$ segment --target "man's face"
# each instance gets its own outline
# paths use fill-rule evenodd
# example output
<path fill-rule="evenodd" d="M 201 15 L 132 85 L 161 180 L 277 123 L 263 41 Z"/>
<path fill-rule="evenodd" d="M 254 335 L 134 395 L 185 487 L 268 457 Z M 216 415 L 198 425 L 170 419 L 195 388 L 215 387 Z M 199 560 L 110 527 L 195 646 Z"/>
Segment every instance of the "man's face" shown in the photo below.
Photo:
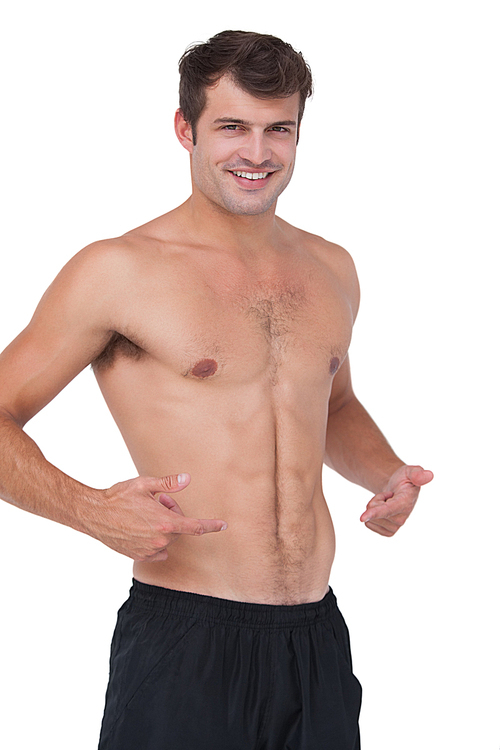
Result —
<path fill-rule="evenodd" d="M 198 191 L 213 204 L 233 214 L 242 215 L 258 215 L 274 208 L 277 199 L 291 180 L 295 159 L 298 124 L 299 94 L 280 99 L 258 99 L 242 90 L 228 77 L 223 77 L 216 86 L 207 90 L 207 102 L 196 127 L 196 144 L 191 151 L 191 163 L 193 186 L 193 194 Z"/>

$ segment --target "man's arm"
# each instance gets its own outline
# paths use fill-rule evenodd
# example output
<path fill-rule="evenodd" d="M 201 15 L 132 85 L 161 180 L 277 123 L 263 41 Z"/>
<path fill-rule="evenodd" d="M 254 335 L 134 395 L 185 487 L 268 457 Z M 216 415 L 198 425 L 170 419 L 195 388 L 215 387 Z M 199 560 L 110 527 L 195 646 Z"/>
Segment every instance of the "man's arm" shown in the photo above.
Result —
<path fill-rule="evenodd" d="M 334 379 L 329 405 L 329 413 L 326 438 L 325 463 L 350 481 L 363 486 L 374 494 L 360 520 L 369 528 L 385 536 L 392 536 L 404 523 L 410 514 L 417 500 L 420 488 L 433 478 L 432 472 L 423 470 L 421 466 L 408 466 L 397 456 L 373 420 L 355 396 L 352 387 L 349 362 L 347 357 Z"/>
<path fill-rule="evenodd" d="M 104 490 L 88 487 L 68 476 L 47 461 L 38 447 L 21 428 L 102 351 L 116 325 L 116 318 L 125 299 L 124 286 L 133 282 L 133 270 L 127 279 L 127 253 L 111 242 L 98 244 L 83 251 L 70 261 L 44 295 L 29 325 L 0 356 L 0 496 L 16 506 L 66 525 L 88 534 L 121 553 L 138 560 L 162 560 L 168 558 L 167 547 L 179 533 L 198 534 L 223 529 L 224 521 L 185 518 L 176 502 L 165 493 L 182 490 L 190 481 L 189 475 L 158 478 L 139 477 Z"/>

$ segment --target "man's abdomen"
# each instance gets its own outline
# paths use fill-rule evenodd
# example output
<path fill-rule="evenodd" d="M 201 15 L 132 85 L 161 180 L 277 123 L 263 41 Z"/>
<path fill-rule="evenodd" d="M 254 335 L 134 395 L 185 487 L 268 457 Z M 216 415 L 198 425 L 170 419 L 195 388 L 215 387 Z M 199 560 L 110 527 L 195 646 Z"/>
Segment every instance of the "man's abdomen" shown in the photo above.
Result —
<path fill-rule="evenodd" d="M 145 583 L 235 600 L 282 604 L 317 601 L 326 593 L 334 552 L 334 531 L 321 488 L 321 478 L 327 414 L 328 379 L 320 379 L 311 389 L 307 377 L 296 384 L 290 377 L 272 381 L 266 373 L 245 382 L 205 383 L 203 392 L 199 383 L 185 383 L 181 394 L 162 389 L 161 396 L 145 392 L 134 408 L 128 402 L 122 420 L 115 407 L 115 415 L 140 475 L 159 476 L 187 472 L 191 475 L 191 483 L 174 497 L 186 516 L 203 519 L 216 518 L 226 520 L 227 531 L 196 537 L 182 536 L 169 547 L 169 558 L 163 563 L 135 563 L 135 578 Z"/>
<path fill-rule="evenodd" d="M 169 547 L 169 559 L 161 563 L 134 563 L 134 577 L 145 583 L 233 600 L 273 604 L 292 604 L 319 601 L 326 592 L 335 551 L 335 535 L 329 511 L 319 486 L 311 497 L 310 488 L 298 499 L 296 492 L 278 497 L 255 484 L 243 491 L 235 480 L 225 495 L 206 505 L 202 502 L 182 503 L 182 492 L 175 497 L 187 515 L 202 518 L 218 517 L 228 521 L 228 530 L 199 537 L 182 536 Z M 207 495 L 217 495 L 212 489 Z"/>

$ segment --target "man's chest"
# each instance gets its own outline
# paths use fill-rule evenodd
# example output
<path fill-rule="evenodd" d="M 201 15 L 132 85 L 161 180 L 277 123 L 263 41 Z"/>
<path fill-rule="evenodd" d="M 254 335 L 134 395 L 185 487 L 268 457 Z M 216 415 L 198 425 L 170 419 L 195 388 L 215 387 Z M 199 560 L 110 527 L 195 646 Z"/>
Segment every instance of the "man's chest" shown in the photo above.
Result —
<path fill-rule="evenodd" d="M 274 275 L 272 279 L 241 281 L 213 275 L 193 278 L 189 287 L 182 285 L 163 291 L 160 283 L 151 284 L 147 298 L 137 293 L 130 296 L 126 324 L 119 332 L 151 358 L 178 374 L 188 378 L 246 378 L 267 371 L 288 373 L 296 377 L 309 371 L 328 372 L 334 359 L 343 362 L 350 342 L 353 318 L 350 301 L 333 275 L 305 274 Z M 127 346 L 117 346 L 116 357 L 127 357 Z"/>

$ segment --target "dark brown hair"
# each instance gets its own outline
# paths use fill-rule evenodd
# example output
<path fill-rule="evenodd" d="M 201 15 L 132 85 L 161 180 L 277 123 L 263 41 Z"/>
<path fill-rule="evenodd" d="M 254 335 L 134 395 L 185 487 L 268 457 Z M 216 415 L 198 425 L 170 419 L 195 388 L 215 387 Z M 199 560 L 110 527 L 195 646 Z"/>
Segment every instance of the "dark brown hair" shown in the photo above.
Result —
<path fill-rule="evenodd" d="M 256 98 L 284 98 L 300 92 L 298 122 L 299 125 L 304 111 L 306 99 L 312 94 L 312 77 L 310 69 L 300 52 L 295 51 L 289 44 L 274 36 L 242 31 L 223 31 L 210 39 L 205 43 L 196 44 L 188 48 L 179 61 L 180 83 L 179 91 L 180 99 L 180 107 L 184 118 L 192 127 L 194 144 L 196 141 L 196 125 L 206 103 L 206 88 L 215 85 L 223 75 L 230 75 L 239 87 Z"/>

